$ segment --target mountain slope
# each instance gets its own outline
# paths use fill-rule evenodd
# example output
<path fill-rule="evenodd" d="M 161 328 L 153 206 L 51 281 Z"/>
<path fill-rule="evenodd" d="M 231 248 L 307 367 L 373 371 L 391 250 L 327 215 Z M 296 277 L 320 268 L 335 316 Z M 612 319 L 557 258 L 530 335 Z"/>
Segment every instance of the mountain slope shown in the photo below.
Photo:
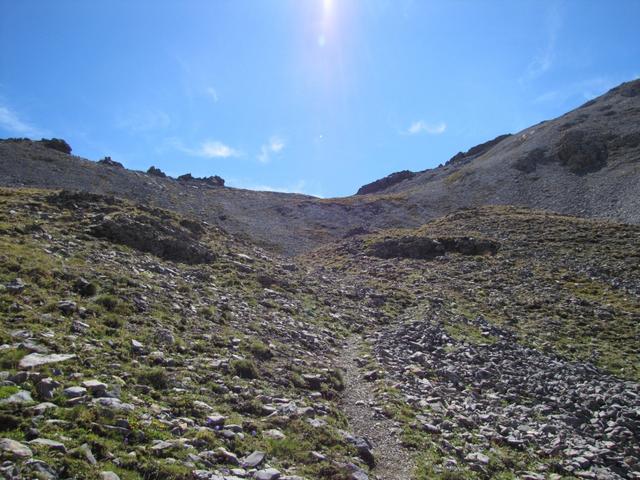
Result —
<path fill-rule="evenodd" d="M 394 480 L 522 478 L 636 478 L 640 473 L 640 368 L 637 353 L 640 348 L 640 227 L 507 207 L 487 207 L 460 211 L 415 229 L 397 229 L 350 237 L 289 261 L 193 218 L 141 204 L 95 194 L 0 188 L 0 457 L 2 478 L 100 478 L 102 472 L 114 472 L 124 480 L 167 478 L 181 480 L 260 479 Z"/>
<path fill-rule="evenodd" d="M 24 141 L 0 141 L 0 185 L 13 187 L 66 188 L 118 196 L 195 216 L 286 255 L 294 255 L 345 236 L 355 230 L 400 227 L 416 227 L 429 220 L 461 208 L 485 205 L 519 205 L 590 217 L 606 218 L 640 224 L 640 79 L 622 85 L 555 120 L 544 122 L 513 135 L 500 137 L 456 156 L 447 165 L 415 174 L 402 172 L 364 187 L 359 192 L 375 192 L 345 198 L 321 199 L 302 195 L 250 191 L 160 177 L 93 162 L 48 148 L 43 143 Z"/>
<path fill-rule="evenodd" d="M 461 207 L 495 204 L 519 205 L 584 216 L 616 219 L 631 223 L 640 223 L 640 79 L 616 87 L 604 95 L 556 119 L 538 124 L 513 135 L 503 136 L 455 156 L 442 167 L 417 173 L 409 179 L 378 190 L 375 194 L 404 194 L 408 203 L 419 207 L 423 216 L 438 216 Z"/>

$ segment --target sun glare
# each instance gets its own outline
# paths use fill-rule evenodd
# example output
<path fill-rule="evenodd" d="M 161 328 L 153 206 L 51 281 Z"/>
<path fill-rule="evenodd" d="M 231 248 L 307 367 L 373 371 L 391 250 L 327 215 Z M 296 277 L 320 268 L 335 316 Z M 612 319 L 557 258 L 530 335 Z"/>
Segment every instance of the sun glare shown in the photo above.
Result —
<path fill-rule="evenodd" d="M 328 32 L 331 28 L 331 21 L 333 6 L 333 0 L 322 0 L 322 12 L 321 31 L 319 35 L 317 40 L 318 46 L 323 47 L 325 46 L 327 40 L 327 36 Z"/>

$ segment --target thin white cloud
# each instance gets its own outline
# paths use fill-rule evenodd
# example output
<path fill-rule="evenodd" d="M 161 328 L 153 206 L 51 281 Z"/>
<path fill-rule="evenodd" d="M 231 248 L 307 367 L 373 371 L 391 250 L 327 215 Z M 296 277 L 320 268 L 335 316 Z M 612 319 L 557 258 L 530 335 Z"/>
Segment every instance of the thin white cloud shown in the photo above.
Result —
<path fill-rule="evenodd" d="M 167 113 L 160 110 L 149 110 L 143 111 L 133 112 L 127 115 L 121 116 L 116 123 L 117 127 L 123 129 L 131 131 L 136 133 L 164 129 L 170 125 L 171 121 L 170 117 Z"/>
<path fill-rule="evenodd" d="M 37 128 L 20 119 L 16 113 L 6 106 L 0 105 L 0 129 L 10 132 L 12 134 L 23 135 L 29 137 L 33 137 L 44 134 L 43 132 Z"/>
<path fill-rule="evenodd" d="M 219 96 L 217 91 L 214 87 L 210 86 L 205 89 L 205 94 L 216 104 L 219 100 Z"/>
<path fill-rule="evenodd" d="M 563 20 L 560 10 L 556 7 L 552 7 L 547 16 L 546 23 L 546 42 L 544 46 L 538 50 L 526 67 L 525 72 L 519 80 L 521 84 L 531 81 L 541 76 L 552 68 L 555 61 L 558 36 L 562 26 Z"/>
<path fill-rule="evenodd" d="M 257 157 L 258 161 L 262 163 L 268 163 L 270 160 L 272 154 L 278 154 L 284 149 L 285 145 L 284 141 L 280 138 L 276 136 L 270 138 L 268 143 L 261 146 L 260 152 Z"/>
<path fill-rule="evenodd" d="M 542 93 L 533 99 L 533 103 L 563 103 L 572 100 L 582 101 L 589 100 L 601 95 L 621 82 L 613 80 L 607 77 L 594 77 L 585 80 L 564 85 L 557 89 Z"/>
<path fill-rule="evenodd" d="M 405 133 L 411 135 L 427 134 L 432 135 L 439 135 L 445 132 L 447 127 L 446 123 L 442 122 L 437 123 L 433 124 L 428 123 L 423 120 L 419 120 L 412 123 Z"/>
<path fill-rule="evenodd" d="M 294 193 L 314 196 L 322 198 L 323 194 L 317 193 L 317 188 L 310 187 L 306 181 L 301 179 L 289 185 L 281 186 L 276 186 L 251 182 L 246 180 L 229 178 L 226 183 L 227 185 L 235 188 L 239 188 L 257 191 L 266 191 L 280 193 Z"/>
<path fill-rule="evenodd" d="M 237 157 L 241 154 L 237 150 L 219 141 L 205 141 L 201 146 L 197 152 L 198 155 L 208 158 L 220 158 Z"/>
<path fill-rule="evenodd" d="M 196 147 L 189 147 L 184 145 L 180 139 L 176 138 L 171 138 L 166 141 L 167 144 L 176 149 L 191 156 L 206 158 L 223 158 L 238 157 L 242 156 L 242 152 L 234 148 L 229 146 L 222 142 L 217 140 L 206 140 Z"/>

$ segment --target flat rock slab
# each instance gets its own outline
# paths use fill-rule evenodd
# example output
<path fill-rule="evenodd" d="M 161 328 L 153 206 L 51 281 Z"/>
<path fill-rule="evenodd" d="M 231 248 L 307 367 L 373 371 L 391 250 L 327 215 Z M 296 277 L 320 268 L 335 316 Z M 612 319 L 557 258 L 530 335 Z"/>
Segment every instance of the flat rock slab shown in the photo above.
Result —
<path fill-rule="evenodd" d="M 29 445 L 46 448 L 64 453 L 66 453 L 67 449 L 63 443 L 48 439 L 44 438 L 37 438 L 29 442 Z"/>
<path fill-rule="evenodd" d="M 0 405 L 9 404 L 20 404 L 31 403 L 34 401 L 29 392 L 25 390 L 22 390 L 0 401 Z"/>
<path fill-rule="evenodd" d="M 51 354 L 45 355 L 37 353 L 31 353 L 20 360 L 19 364 L 19 368 L 24 369 L 37 367 L 43 365 L 65 361 L 76 357 L 76 354 Z"/>
<path fill-rule="evenodd" d="M 242 466 L 245 468 L 254 468 L 261 464 L 266 456 L 265 452 L 259 451 L 255 451 L 242 460 Z"/>
<path fill-rule="evenodd" d="M 0 452 L 8 456 L 15 458 L 28 458 L 33 456 L 31 449 L 25 445 L 17 441 L 8 438 L 0 439 Z"/>
<path fill-rule="evenodd" d="M 281 477 L 281 473 L 277 470 L 273 468 L 268 468 L 268 469 L 257 471 L 254 477 L 257 480 L 276 480 L 280 478 Z"/>

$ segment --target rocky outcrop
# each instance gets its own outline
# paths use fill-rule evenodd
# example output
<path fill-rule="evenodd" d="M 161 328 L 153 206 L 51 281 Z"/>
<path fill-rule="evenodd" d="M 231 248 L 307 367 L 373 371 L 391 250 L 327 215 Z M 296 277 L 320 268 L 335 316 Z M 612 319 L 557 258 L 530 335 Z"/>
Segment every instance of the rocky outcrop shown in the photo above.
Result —
<path fill-rule="evenodd" d="M 99 164 L 115 168 L 124 169 L 124 167 L 122 163 L 112 160 L 110 156 L 107 156 L 97 162 Z"/>
<path fill-rule="evenodd" d="M 568 132 L 563 136 L 558 146 L 557 157 L 560 163 L 565 166 L 572 172 L 578 174 L 583 174 L 593 172 L 599 170 L 605 166 L 608 156 L 608 150 L 605 140 L 600 136 L 596 134 L 590 134 L 584 131 L 578 130 Z"/>
<path fill-rule="evenodd" d="M 193 231 L 183 227 L 166 223 L 145 215 L 132 216 L 128 215 L 116 215 L 114 216 L 106 216 L 90 228 L 91 235 L 117 243 L 125 245 L 140 251 L 151 253 L 164 259 L 191 264 L 210 263 L 216 258 L 215 254 L 206 246 L 198 241 Z"/>
<path fill-rule="evenodd" d="M 381 258 L 399 258 L 430 259 L 450 253 L 459 253 L 465 255 L 494 255 L 499 250 L 499 242 L 487 239 L 477 239 L 469 237 L 445 238 L 434 238 L 415 236 L 406 236 L 397 238 L 387 239 L 372 243 L 368 248 L 368 253 L 373 256 Z"/>
<path fill-rule="evenodd" d="M 56 138 L 46 139 L 42 138 L 39 142 L 47 148 L 55 150 L 66 154 L 70 154 L 72 150 L 71 146 L 64 140 Z"/>
<path fill-rule="evenodd" d="M 598 171 L 606 165 L 609 154 L 606 140 L 603 136 L 580 130 L 570 130 L 563 135 L 558 143 L 551 150 L 546 148 L 535 148 L 513 163 L 513 167 L 525 173 L 533 173 L 539 165 L 555 162 L 565 167 L 571 172 L 578 175 L 582 175 Z M 631 135 L 618 139 L 617 143 L 626 146 L 635 145 L 635 136 Z"/>
<path fill-rule="evenodd" d="M 475 146 L 465 152 L 460 152 L 446 162 L 446 165 L 454 164 L 455 165 L 466 163 L 476 158 L 485 153 L 502 141 L 511 136 L 511 134 L 503 134 L 491 140 Z"/>
<path fill-rule="evenodd" d="M 393 173 L 383 178 L 360 187 L 356 194 L 357 195 L 361 195 L 375 193 L 384 190 L 405 180 L 413 178 L 416 174 L 407 170 Z"/>
<path fill-rule="evenodd" d="M 12 143 L 27 144 L 38 144 L 43 146 L 46 148 L 58 151 L 65 154 L 70 154 L 72 150 L 71 146 L 63 139 L 55 138 L 47 139 L 43 138 L 39 141 L 35 141 L 28 138 L 9 138 L 5 139 L 1 139 L 0 142 Z"/>
<path fill-rule="evenodd" d="M 166 178 L 167 176 L 162 170 L 154 166 L 150 166 L 146 173 L 153 176 L 161 178 Z"/>
<path fill-rule="evenodd" d="M 215 187 L 223 187 L 225 184 L 225 180 L 218 175 L 206 177 L 194 177 L 189 173 L 177 177 L 177 180 L 181 182 L 193 182 L 207 185 Z"/>

